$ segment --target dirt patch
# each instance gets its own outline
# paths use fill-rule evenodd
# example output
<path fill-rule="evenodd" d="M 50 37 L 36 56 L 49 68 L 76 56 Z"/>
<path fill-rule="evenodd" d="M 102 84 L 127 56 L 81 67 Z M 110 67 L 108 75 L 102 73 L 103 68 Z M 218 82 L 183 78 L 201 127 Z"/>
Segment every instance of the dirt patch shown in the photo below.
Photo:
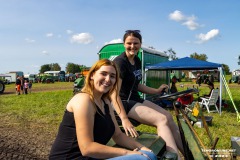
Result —
<path fill-rule="evenodd" d="M 48 159 L 49 149 L 49 144 L 44 143 L 44 138 L 36 134 L 39 132 L 29 131 L 18 130 L 20 129 L 18 128 L 0 128 L 1 135 L 0 136 L 0 159 L 7 159 L 5 160 L 14 159 L 18 160 L 27 159 L 33 159 L 35 160 Z"/>
<path fill-rule="evenodd" d="M 57 128 L 49 129 L 49 124 L 34 124 L 35 126 L 31 123 L 21 124 L 7 116 L 1 116 L 0 135 L 0 159 L 3 160 L 44 160 L 48 159 L 48 157 L 51 147 L 56 135 Z M 47 83 L 44 87 L 36 87 L 32 89 L 32 93 L 41 92 L 51 91 L 64 90 L 72 90 L 73 86 L 73 83 L 64 83 L 64 85 L 56 87 L 55 86 Z M 5 96 L 15 94 L 15 87 L 10 87 L 5 89 L 5 93 L 0 96 Z"/>
<path fill-rule="evenodd" d="M 3 122 L 1 126 L 0 127 L 0 159 L 7 160 L 43 160 L 48 159 L 49 152 L 53 141 L 55 137 L 55 132 L 54 128 L 51 132 L 46 132 L 46 128 L 45 130 L 43 123 L 42 125 L 31 126 L 28 124 L 20 124 L 17 122 L 15 123 L 7 117 L 3 117 L 2 122 Z"/>

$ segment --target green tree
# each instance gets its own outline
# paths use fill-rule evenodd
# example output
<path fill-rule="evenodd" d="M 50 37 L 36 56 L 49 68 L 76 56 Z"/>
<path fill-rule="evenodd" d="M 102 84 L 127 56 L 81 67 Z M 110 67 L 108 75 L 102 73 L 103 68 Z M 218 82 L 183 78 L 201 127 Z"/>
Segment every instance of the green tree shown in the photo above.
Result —
<path fill-rule="evenodd" d="M 84 65 L 80 65 L 80 71 L 81 73 L 84 69 L 88 68 Z"/>
<path fill-rule="evenodd" d="M 169 53 L 169 57 L 171 60 L 175 60 L 178 59 L 176 55 L 176 53 L 171 47 L 168 51 Z"/>
<path fill-rule="evenodd" d="M 80 65 L 72 63 L 67 63 L 66 70 L 67 73 L 76 73 L 81 72 Z"/>
<path fill-rule="evenodd" d="M 230 70 L 228 65 L 224 64 L 222 64 L 224 73 L 227 75 L 231 74 Z"/>
<path fill-rule="evenodd" d="M 39 71 L 40 73 L 44 73 L 46 71 L 50 71 L 51 69 L 50 65 L 48 64 L 43 65 L 41 66 Z"/>
<path fill-rule="evenodd" d="M 57 63 L 52 63 L 50 64 L 46 64 L 42 65 L 39 71 L 40 73 L 44 73 L 46 71 L 60 71 L 61 69 L 60 65 Z"/>
<path fill-rule="evenodd" d="M 60 65 L 57 63 L 51 63 L 53 64 L 49 64 L 49 65 L 51 69 L 51 71 L 60 71 L 61 69 Z"/>
<path fill-rule="evenodd" d="M 191 54 L 190 57 L 193 58 L 200 60 L 207 61 L 208 58 L 206 54 L 199 54 L 195 52 L 196 53 Z"/>
<path fill-rule="evenodd" d="M 171 48 L 166 51 L 163 52 L 166 53 L 168 55 L 169 59 L 170 60 L 174 60 L 178 59 L 176 55 L 176 52 Z"/>

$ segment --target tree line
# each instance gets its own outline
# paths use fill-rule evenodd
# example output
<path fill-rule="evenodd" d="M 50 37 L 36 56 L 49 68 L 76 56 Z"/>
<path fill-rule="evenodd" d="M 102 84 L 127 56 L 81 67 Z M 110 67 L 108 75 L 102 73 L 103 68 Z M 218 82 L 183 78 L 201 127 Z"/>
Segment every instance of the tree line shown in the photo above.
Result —
<path fill-rule="evenodd" d="M 88 68 L 84 65 L 81 65 L 73 63 L 69 63 L 71 62 L 67 63 L 66 67 L 65 69 L 66 73 L 78 73 L 82 72 L 85 68 Z M 58 63 L 52 63 L 50 64 L 45 64 L 40 67 L 39 73 L 44 73 L 46 71 L 61 71 L 62 69 Z"/>

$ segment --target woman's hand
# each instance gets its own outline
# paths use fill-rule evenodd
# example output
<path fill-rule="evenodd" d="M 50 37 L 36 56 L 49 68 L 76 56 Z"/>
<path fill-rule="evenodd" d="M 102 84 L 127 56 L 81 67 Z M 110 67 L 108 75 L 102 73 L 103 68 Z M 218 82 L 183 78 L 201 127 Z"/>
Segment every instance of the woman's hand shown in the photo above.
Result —
<path fill-rule="evenodd" d="M 142 148 L 137 148 L 134 150 L 142 150 L 152 152 L 154 152 L 148 148 L 144 146 L 140 147 Z"/>
<path fill-rule="evenodd" d="M 143 153 L 138 150 L 134 149 L 133 151 L 127 151 L 127 154 L 125 155 L 138 154 L 144 156 L 148 158 L 149 158 L 148 155 L 147 155 Z"/>
<path fill-rule="evenodd" d="M 124 129 L 127 136 L 130 136 L 131 134 L 131 137 L 138 137 L 139 136 L 135 128 L 129 120 L 130 119 L 126 118 L 122 120 L 122 125 Z"/>
<path fill-rule="evenodd" d="M 164 84 L 162 84 L 158 89 L 158 93 L 160 94 L 165 90 L 166 92 L 169 87 L 168 85 Z"/>
<path fill-rule="evenodd" d="M 145 154 L 136 150 L 130 151 L 131 150 L 127 151 L 126 155 L 137 154 L 145 156 L 143 155 Z"/>

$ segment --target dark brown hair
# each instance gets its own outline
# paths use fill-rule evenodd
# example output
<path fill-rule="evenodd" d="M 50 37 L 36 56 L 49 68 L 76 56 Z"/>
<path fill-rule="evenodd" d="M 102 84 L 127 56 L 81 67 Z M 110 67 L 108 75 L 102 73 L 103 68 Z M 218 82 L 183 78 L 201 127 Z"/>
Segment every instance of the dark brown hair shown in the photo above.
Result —
<path fill-rule="evenodd" d="M 126 38 L 129 36 L 133 36 L 139 39 L 141 44 L 142 42 L 142 37 L 140 33 L 140 30 L 126 30 L 124 35 L 123 38 L 123 42 L 125 43 Z"/>

